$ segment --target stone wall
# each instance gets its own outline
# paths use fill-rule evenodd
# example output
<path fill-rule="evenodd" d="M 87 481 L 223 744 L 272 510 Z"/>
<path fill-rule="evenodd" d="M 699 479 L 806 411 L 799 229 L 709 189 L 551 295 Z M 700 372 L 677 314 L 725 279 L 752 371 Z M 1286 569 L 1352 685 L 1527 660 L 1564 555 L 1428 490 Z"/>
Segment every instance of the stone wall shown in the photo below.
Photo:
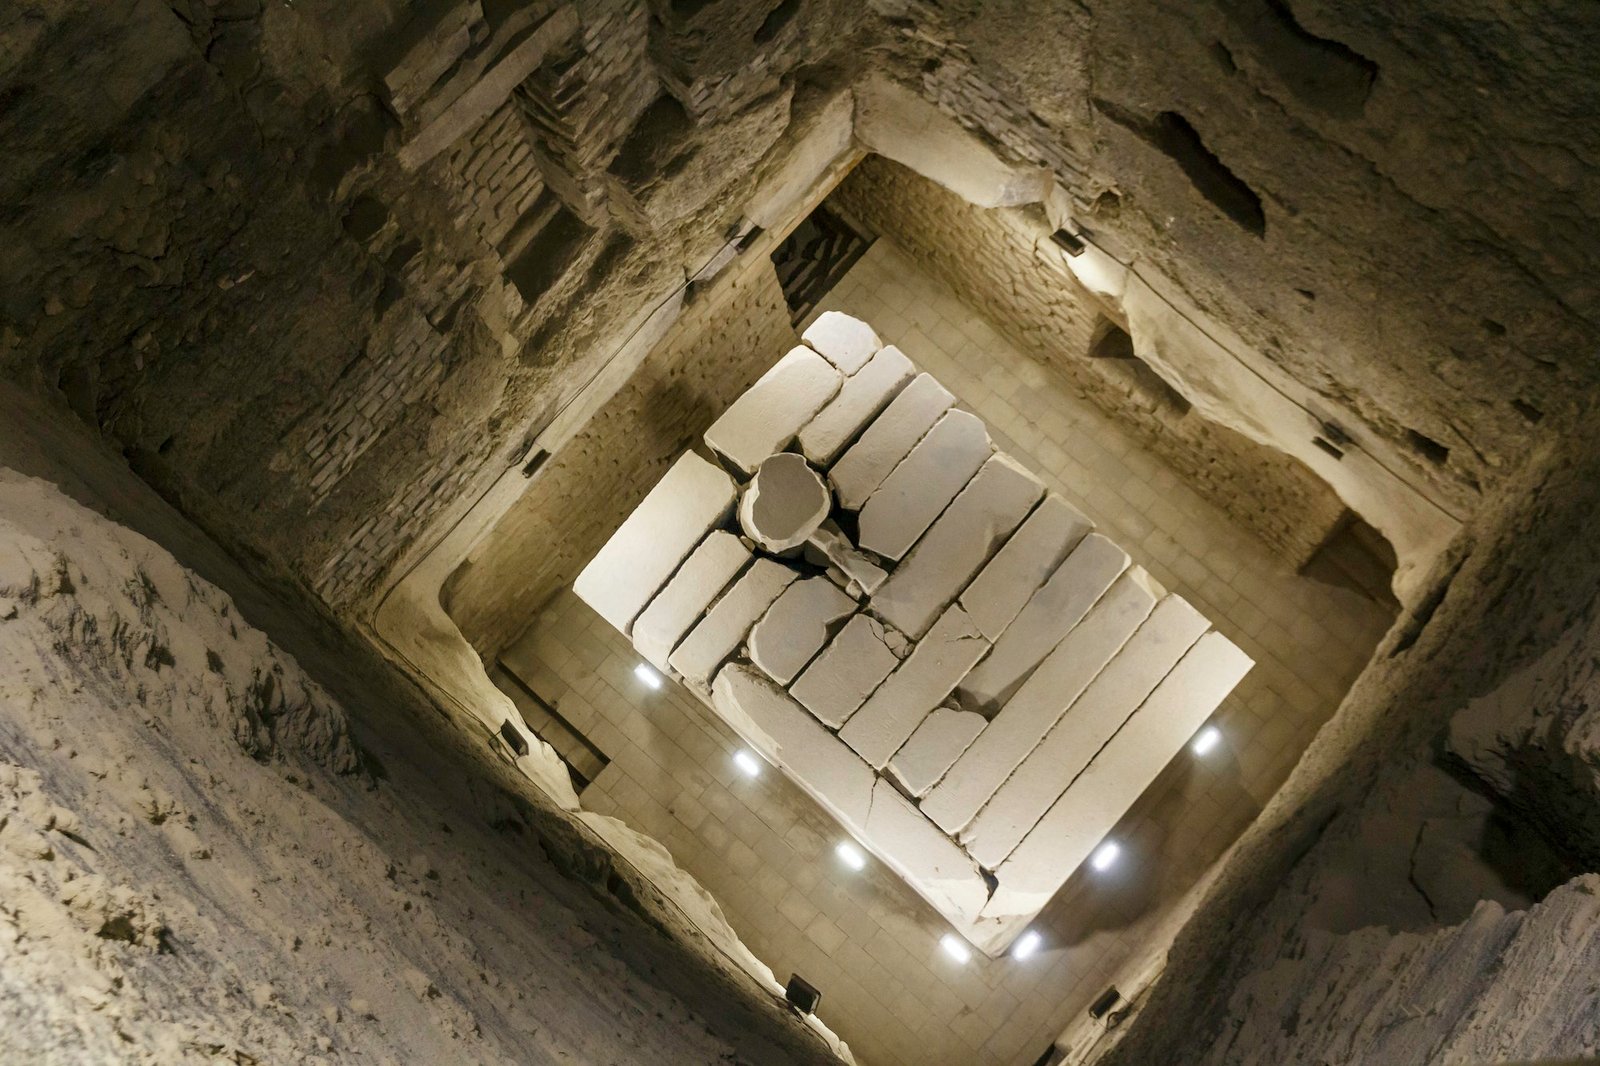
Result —
<path fill-rule="evenodd" d="M 446 586 L 446 606 L 472 644 L 488 659 L 529 625 L 543 601 L 570 582 L 685 448 L 690 447 L 728 404 L 798 342 L 770 258 L 762 255 L 739 261 L 687 309 L 633 377 L 536 476 L 525 494 Z"/>
<path fill-rule="evenodd" d="M 988 315 L 990 322 L 1014 343 L 1062 375 L 1079 392 L 1131 427 L 1151 451 L 1167 462 L 1195 488 L 1281 554 L 1292 566 L 1305 562 L 1341 520 L 1345 508 L 1328 486 L 1297 461 L 1269 450 L 1174 404 L 1148 369 L 1127 360 L 1089 356 L 1108 320 L 1095 300 L 1061 265 L 1059 250 L 1047 241 L 1040 247 L 1043 219 L 1015 209 L 981 209 L 891 161 L 871 156 L 842 183 L 829 200 L 879 234 L 889 237 Z"/>

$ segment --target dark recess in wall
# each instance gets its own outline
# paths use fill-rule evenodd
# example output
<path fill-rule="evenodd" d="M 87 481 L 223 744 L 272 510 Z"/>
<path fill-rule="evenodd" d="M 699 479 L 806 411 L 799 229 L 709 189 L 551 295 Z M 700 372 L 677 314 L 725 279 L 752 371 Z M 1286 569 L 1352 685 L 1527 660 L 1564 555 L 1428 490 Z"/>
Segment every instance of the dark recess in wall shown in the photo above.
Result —
<path fill-rule="evenodd" d="M 1185 117 L 1175 111 L 1164 111 L 1153 117 L 1145 117 L 1104 99 L 1094 98 L 1093 103 L 1096 110 L 1173 160 L 1189 179 L 1195 189 L 1218 209 L 1242 228 L 1259 237 L 1264 235 L 1266 222 L 1260 196 L 1246 183 L 1231 171 L 1205 144 L 1197 131 Z"/>
<path fill-rule="evenodd" d="M 800 9 L 800 0 L 782 0 L 768 15 L 755 33 L 753 39 L 755 44 L 760 45 L 770 42 L 791 22 Z"/>
<path fill-rule="evenodd" d="M 1340 42 L 1313 34 L 1302 25 L 1284 0 L 1225 0 L 1221 7 L 1249 46 L 1252 53 L 1300 102 L 1333 117 L 1352 118 L 1361 116 L 1379 70 L 1377 64 Z"/>
<path fill-rule="evenodd" d="M 1103 316 L 1097 324 L 1088 354 L 1092 359 L 1111 360 L 1141 393 L 1161 407 L 1180 417 L 1188 413 L 1192 406 L 1188 400 L 1136 354 L 1130 334 Z"/>

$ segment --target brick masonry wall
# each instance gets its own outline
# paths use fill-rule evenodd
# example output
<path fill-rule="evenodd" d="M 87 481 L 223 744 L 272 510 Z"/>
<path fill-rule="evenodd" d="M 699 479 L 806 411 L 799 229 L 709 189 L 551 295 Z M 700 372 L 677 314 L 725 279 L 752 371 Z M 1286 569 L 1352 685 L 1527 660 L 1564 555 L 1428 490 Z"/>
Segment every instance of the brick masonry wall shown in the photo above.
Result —
<path fill-rule="evenodd" d="M 1035 244 L 1039 226 L 1015 209 L 981 210 L 897 164 L 874 156 L 855 169 L 829 200 L 876 233 L 902 246 L 930 271 L 987 314 L 1004 336 L 1065 378 L 1073 389 L 1131 427 L 1150 451 L 1173 466 L 1198 491 L 1294 565 L 1305 563 L 1340 521 L 1346 510 L 1332 490 L 1301 464 L 1192 413 L 1182 414 L 1141 388 L 1116 360 L 1096 360 L 1088 357 L 1102 313 L 1094 299 L 1066 272 L 1040 261 Z"/>
<path fill-rule="evenodd" d="M 720 282 L 689 306 L 632 378 L 566 447 L 548 461 L 526 493 L 445 587 L 445 604 L 469 640 L 488 657 L 529 626 L 541 605 L 573 578 L 684 449 L 695 443 L 716 416 L 797 341 L 770 259 L 763 255 L 736 264 Z"/>

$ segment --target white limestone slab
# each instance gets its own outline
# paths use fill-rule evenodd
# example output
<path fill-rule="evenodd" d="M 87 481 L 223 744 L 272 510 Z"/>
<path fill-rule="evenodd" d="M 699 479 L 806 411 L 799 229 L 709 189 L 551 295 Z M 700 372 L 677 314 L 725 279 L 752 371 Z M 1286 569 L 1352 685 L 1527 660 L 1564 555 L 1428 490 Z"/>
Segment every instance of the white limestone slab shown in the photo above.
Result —
<path fill-rule="evenodd" d="M 1047 734 L 1150 614 L 1159 594 L 1142 570 L 1135 568 L 1123 574 L 1078 625 L 1061 641 L 924 799 L 921 811 L 949 834 L 959 833 Z"/>
<path fill-rule="evenodd" d="M 784 450 L 797 434 L 837 392 L 844 378 L 832 364 L 809 348 L 795 347 L 745 392 L 705 431 L 705 443 L 734 467 L 750 475 L 767 456 Z"/>
<path fill-rule="evenodd" d="M 912 652 L 840 730 L 839 737 L 876 768 L 881 770 L 927 715 L 943 702 L 964 674 L 988 651 L 989 645 L 959 606 L 949 608 Z"/>
<path fill-rule="evenodd" d="M 961 595 L 960 602 L 987 639 L 997 641 L 1034 593 L 1093 528 L 1093 523 L 1063 498 L 1051 493 L 1034 511 Z"/>
<path fill-rule="evenodd" d="M 889 475 L 954 403 L 954 396 L 929 375 L 919 375 L 903 389 L 829 470 L 839 506 L 847 510 L 859 510 Z"/>
<path fill-rule="evenodd" d="M 735 535 L 715 529 L 693 552 L 663 589 L 634 622 L 632 636 L 634 646 L 642 656 L 659 670 L 667 670 L 671 651 L 701 617 L 712 602 L 750 561 L 751 553 Z"/>
<path fill-rule="evenodd" d="M 767 457 L 760 464 L 741 498 L 738 511 L 741 528 L 761 547 L 774 554 L 785 552 L 804 543 L 827 517 L 832 505 L 832 492 L 820 476 L 799 453 L 782 452 Z"/>
<path fill-rule="evenodd" d="M 825 311 L 802 333 L 802 340 L 846 374 L 856 374 L 883 345 L 875 331 L 866 322 L 838 311 Z"/>
<path fill-rule="evenodd" d="M 1042 908 L 1112 829 L 1253 665 L 1251 659 L 1215 630 L 1200 638 L 997 870 L 1000 885 L 992 905 L 994 913 L 1033 913 Z"/>
<path fill-rule="evenodd" d="M 886 780 L 879 777 L 875 785 L 863 842 L 948 917 L 970 921 L 976 918 L 988 900 L 989 889 L 975 863 L 959 847 L 918 813 L 915 807 Z"/>
<path fill-rule="evenodd" d="M 1044 739 L 1022 763 L 960 835 L 969 852 L 989 869 L 997 868 L 1119 728 L 1143 702 L 1208 627 L 1208 621 L 1178 596 L 1167 596 L 1160 603 Z"/>
<path fill-rule="evenodd" d="M 722 524 L 731 512 L 736 492 L 733 480 L 724 472 L 691 452 L 680 457 L 576 578 L 573 591 L 617 630 L 629 634 L 634 620 L 710 530 Z"/>
<path fill-rule="evenodd" d="M 860 370 L 844 382 L 838 394 L 798 433 L 798 444 L 806 458 L 824 468 L 830 465 L 853 439 L 872 421 L 915 376 L 916 372 L 910 360 L 895 346 L 881 348 Z"/>
<path fill-rule="evenodd" d="M 751 661 L 780 684 L 787 686 L 811 660 L 828 640 L 830 629 L 856 611 L 857 602 L 824 576 L 797 580 L 786 588 L 751 631 L 748 645 Z"/>
<path fill-rule="evenodd" d="M 946 413 L 879 486 L 859 512 L 859 546 L 889 559 L 900 560 L 989 458 L 993 450 L 985 425 L 980 418 L 966 411 L 952 410 Z"/>
<path fill-rule="evenodd" d="M 979 714 L 940 706 L 934 710 L 890 760 L 888 770 L 904 788 L 914 796 L 921 797 L 928 793 L 983 731 L 988 722 Z"/>
<path fill-rule="evenodd" d="M 793 570 L 770 559 L 757 558 L 722 598 L 718 600 L 668 657 L 668 665 L 692 685 L 703 689 L 709 686 L 718 669 L 743 644 L 753 625 L 764 615 L 775 600 L 799 575 Z"/>
<path fill-rule="evenodd" d="M 807 540 L 808 558 L 820 565 L 832 564 L 863 592 L 869 595 L 880 587 L 888 575 L 872 558 L 855 547 L 834 522 L 828 520 L 821 523 Z"/>
<path fill-rule="evenodd" d="M 883 623 L 865 614 L 857 614 L 811 663 L 791 687 L 791 695 L 826 725 L 837 730 L 856 711 L 901 661 L 891 646 L 892 640 Z"/>
<path fill-rule="evenodd" d="M 997 454 L 990 457 L 905 557 L 872 600 L 872 608 L 887 621 L 914 638 L 920 638 L 946 607 L 951 604 L 1044 494 L 1044 486 L 1009 456 Z"/>
<path fill-rule="evenodd" d="M 789 696 L 751 666 L 733 662 L 720 670 L 711 687 L 712 707 L 748 744 L 779 768 L 858 836 L 866 835 L 876 777 L 871 770 Z"/>
<path fill-rule="evenodd" d="M 992 717 L 1012 696 L 1028 675 L 1083 617 L 1130 562 L 1128 554 L 1099 533 L 1088 534 L 1042 587 L 1037 590 L 994 646 L 994 651 L 961 683 L 961 705 Z"/>

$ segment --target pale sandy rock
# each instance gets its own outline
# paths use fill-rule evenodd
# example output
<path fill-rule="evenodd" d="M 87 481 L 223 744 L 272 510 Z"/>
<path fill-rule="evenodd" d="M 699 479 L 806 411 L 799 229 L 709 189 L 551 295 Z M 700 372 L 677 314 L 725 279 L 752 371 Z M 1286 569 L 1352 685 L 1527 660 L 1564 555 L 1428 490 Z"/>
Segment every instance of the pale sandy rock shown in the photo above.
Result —
<path fill-rule="evenodd" d="M 839 736 L 877 769 L 883 768 L 926 716 L 948 696 L 961 678 L 990 647 L 960 607 L 951 607 L 896 670 L 841 729 Z"/>
<path fill-rule="evenodd" d="M 1005 891 L 999 907 L 1042 907 L 1107 834 L 1251 668 L 1252 660 L 1219 632 L 1209 632 L 1200 638 L 1099 752 L 997 871 Z"/>
<path fill-rule="evenodd" d="M 869 555 L 856 548 L 834 522 L 828 520 L 821 523 L 807 540 L 807 557 L 820 565 L 831 565 L 839 570 L 865 594 L 870 594 L 878 589 L 887 577 L 887 572 Z"/>
<path fill-rule="evenodd" d="M 1086 614 L 1103 593 L 1129 565 L 1129 555 L 1101 534 L 1089 534 L 1035 593 L 995 645 L 994 652 L 962 682 L 960 693 L 963 706 L 992 716 L 1000 709 L 1039 663 Z"/>
<path fill-rule="evenodd" d="M 900 559 L 979 470 L 993 451 L 984 422 L 969 412 L 954 410 L 947 412 L 880 485 L 860 511 L 858 542 L 862 548 L 890 559 Z"/>
<path fill-rule="evenodd" d="M 897 347 L 889 346 L 878 351 L 864 366 L 845 381 L 838 394 L 798 433 L 798 442 L 803 455 L 823 468 L 829 466 L 856 437 L 894 398 L 914 378 L 916 371 L 910 360 Z"/>
<path fill-rule="evenodd" d="M 761 462 L 741 498 L 738 513 L 741 528 L 762 548 L 775 554 L 785 552 L 804 543 L 828 515 L 832 504 L 832 493 L 820 475 L 799 454 L 784 452 L 769 456 Z"/>
<path fill-rule="evenodd" d="M 921 637 L 945 608 L 951 604 L 1044 494 L 1043 485 L 1009 456 L 993 455 L 921 538 L 872 599 L 872 610 L 913 638 Z"/>
<path fill-rule="evenodd" d="M 899 664 L 900 658 L 890 646 L 890 638 L 883 623 L 865 614 L 856 614 L 791 686 L 791 694 L 824 724 L 837 730 Z"/>
<path fill-rule="evenodd" d="M 877 778 L 863 842 L 949 918 L 970 921 L 978 916 L 988 899 L 989 889 L 976 864 L 953 842 L 919 814 L 913 804 L 900 794 L 888 780 Z"/>
<path fill-rule="evenodd" d="M 1100 749 L 1142 703 L 1209 626 L 1205 618 L 1179 597 L 1169 596 L 1160 602 L 1141 626 L 1062 717 L 1057 725 L 1019 766 L 960 836 L 970 853 L 991 870 L 1004 860 Z"/>
<path fill-rule="evenodd" d="M 861 370 L 882 346 L 881 340 L 869 324 L 842 312 L 830 310 L 822 313 L 802 334 L 802 339 L 813 349 L 822 355 L 846 374 L 854 374 Z"/>
<path fill-rule="evenodd" d="M 781 685 L 788 685 L 827 642 L 832 628 L 856 611 L 856 601 L 824 576 L 797 580 L 785 589 L 750 633 L 749 652 L 752 661 Z"/>
<path fill-rule="evenodd" d="M 888 770 L 912 796 L 922 797 L 936 784 L 982 732 L 988 722 L 979 714 L 940 706 L 930 714 L 891 759 Z"/>
<path fill-rule="evenodd" d="M 1017 768 L 1148 616 L 1158 598 L 1141 569 L 1135 568 L 1122 575 L 1082 621 L 1053 650 L 923 801 L 922 811 L 948 833 L 958 833 Z"/>
<path fill-rule="evenodd" d="M 1093 528 L 1093 523 L 1063 498 L 1052 493 L 1048 495 L 963 592 L 959 601 L 990 642 L 997 641 L 1034 593 Z"/>
<path fill-rule="evenodd" d="M 725 472 L 691 452 L 679 458 L 582 571 L 574 583 L 574 592 L 616 629 L 629 634 L 632 623 L 688 555 L 712 530 L 728 518 L 736 497 L 735 483 Z"/>
<path fill-rule="evenodd" d="M 729 406 L 704 434 L 705 443 L 732 466 L 749 475 L 769 456 L 784 450 L 800 431 L 837 392 L 844 377 L 825 359 L 807 347 L 795 347 Z"/>
<path fill-rule="evenodd" d="M 834 486 L 839 506 L 847 510 L 859 510 L 885 479 L 954 404 L 954 396 L 931 376 L 923 373 L 907 385 L 829 470 L 829 478 Z"/>
<path fill-rule="evenodd" d="M 701 617 L 712 602 L 751 560 L 751 554 L 737 536 L 717 529 L 709 534 L 634 623 L 632 637 L 635 648 L 657 669 L 666 671 L 671 651 Z"/>
<path fill-rule="evenodd" d="M 757 558 L 722 598 L 718 600 L 668 657 L 668 665 L 687 681 L 701 688 L 708 686 L 720 666 L 743 644 L 753 625 L 764 615 L 775 600 L 798 576 L 795 571 L 770 559 Z"/>

